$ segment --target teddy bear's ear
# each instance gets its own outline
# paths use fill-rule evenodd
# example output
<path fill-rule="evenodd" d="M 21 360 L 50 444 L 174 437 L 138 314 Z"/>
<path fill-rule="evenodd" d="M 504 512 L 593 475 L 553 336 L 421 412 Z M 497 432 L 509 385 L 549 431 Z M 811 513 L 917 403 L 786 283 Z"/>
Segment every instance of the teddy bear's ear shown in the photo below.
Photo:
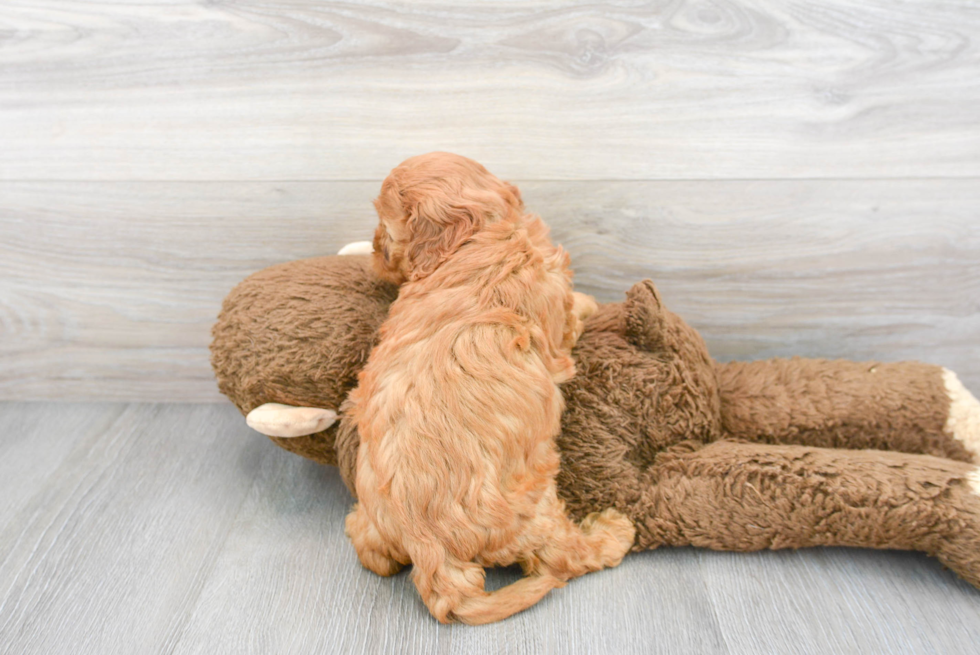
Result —
<path fill-rule="evenodd" d="M 666 310 L 663 305 L 660 295 L 652 281 L 648 279 L 635 284 L 627 293 L 627 297 L 624 306 L 624 330 L 627 340 L 644 350 L 653 351 L 661 349 L 664 343 L 665 317 Z"/>

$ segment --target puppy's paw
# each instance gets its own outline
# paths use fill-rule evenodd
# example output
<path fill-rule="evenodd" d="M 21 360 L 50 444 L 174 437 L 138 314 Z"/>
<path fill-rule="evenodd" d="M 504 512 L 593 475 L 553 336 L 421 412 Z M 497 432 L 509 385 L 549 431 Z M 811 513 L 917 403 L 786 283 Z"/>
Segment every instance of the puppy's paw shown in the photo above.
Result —
<path fill-rule="evenodd" d="M 593 513 L 588 515 L 581 524 L 582 530 L 591 537 L 598 537 L 599 556 L 604 567 L 618 566 L 623 557 L 632 547 L 634 543 L 636 531 L 634 526 L 628 517 L 615 509 L 609 508 L 600 513 Z"/>
<path fill-rule="evenodd" d="M 597 310 L 598 306 L 594 298 L 588 295 L 577 292 L 573 292 L 573 304 L 572 309 L 568 318 L 567 330 L 565 336 L 566 343 L 564 345 L 570 350 L 578 341 L 585 328 L 585 320 L 594 314 Z"/>
<path fill-rule="evenodd" d="M 380 576 L 387 577 L 397 574 L 404 566 L 392 558 L 386 556 L 378 551 L 368 550 L 357 550 L 358 557 L 361 563 L 364 567 Z"/>
<path fill-rule="evenodd" d="M 403 564 L 393 558 L 388 547 L 359 505 L 355 504 L 352 510 L 345 519 L 345 532 L 351 540 L 360 561 L 364 567 L 381 576 L 390 576 L 396 574 L 403 568 Z"/>
<path fill-rule="evenodd" d="M 584 321 L 593 315 L 598 309 L 598 305 L 594 297 L 580 292 L 573 292 L 573 306 L 572 311 L 580 320 Z"/>

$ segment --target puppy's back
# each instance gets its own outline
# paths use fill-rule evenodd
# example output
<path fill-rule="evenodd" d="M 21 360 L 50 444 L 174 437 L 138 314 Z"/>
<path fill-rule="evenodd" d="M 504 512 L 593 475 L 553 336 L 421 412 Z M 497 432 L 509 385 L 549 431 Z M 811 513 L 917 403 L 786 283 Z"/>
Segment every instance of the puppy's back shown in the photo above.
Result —
<path fill-rule="evenodd" d="M 567 332 L 566 307 L 570 307 L 570 281 L 564 267 L 568 256 L 546 242 L 546 228 L 537 220 L 530 231 L 526 225 L 490 227 L 428 278 L 404 285 L 381 331 L 381 341 L 363 372 L 355 396 L 362 443 L 378 481 L 379 491 L 358 488 L 358 495 L 391 507 L 403 532 L 434 531 L 433 537 L 456 543 L 459 526 L 507 531 L 516 527 L 514 511 L 536 500 L 557 472 L 558 457 L 551 441 L 559 428 L 563 401 L 555 382 L 571 376 L 574 364 L 562 345 Z M 456 555 L 469 560 L 486 545 L 465 543 Z M 487 541 L 497 541 L 505 535 L 492 535 Z"/>

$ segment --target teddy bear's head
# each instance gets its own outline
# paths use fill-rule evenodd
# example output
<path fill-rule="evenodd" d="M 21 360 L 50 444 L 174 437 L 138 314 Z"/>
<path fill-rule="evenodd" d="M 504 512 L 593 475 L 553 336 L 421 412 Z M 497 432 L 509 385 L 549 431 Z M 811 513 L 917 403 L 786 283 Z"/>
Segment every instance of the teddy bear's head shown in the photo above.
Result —
<path fill-rule="evenodd" d="M 378 330 L 398 289 L 376 277 L 371 270 L 370 256 L 323 257 L 285 263 L 260 270 L 237 285 L 224 301 L 218 320 L 212 331 L 211 362 L 220 390 L 245 414 L 266 402 L 337 410 L 354 385 L 376 339 Z M 337 465 L 334 443 L 337 428 L 336 424 L 321 432 L 303 437 L 272 438 L 281 447 L 324 464 Z"/>

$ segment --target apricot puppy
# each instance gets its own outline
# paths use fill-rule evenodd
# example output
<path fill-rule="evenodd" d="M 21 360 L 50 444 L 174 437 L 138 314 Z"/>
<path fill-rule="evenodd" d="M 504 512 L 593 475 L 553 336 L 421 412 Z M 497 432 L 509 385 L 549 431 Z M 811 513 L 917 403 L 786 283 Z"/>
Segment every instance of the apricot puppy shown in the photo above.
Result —
<path fill-rule="evenodd" d="M 619 563 L 633 543 L 635 531 L 628 518 L 611 509 L 589 516 L 578 526 L 567 517 L 555 490 L 560 458 L 554 440 L 559 430 L 563 401 L 558 384 L 575 374 L 570 351 L 582 329 L 582 319 L 595 311 L 595 300 L 572 291 L 568 254 L 549 243 L 547 226 L 536 216 L 525 212 L 519 192 L 470 159 L 441 152 L 408 159 L 389 174 L 375 203 L 380 219 L 374 238 L 373 264 L 379 276 L 403 286 L 380 332 L 381 338 L 359 378 L 349 411 L 361 435 L 356 474 L 357 504 L 347 518 L 346 529 L 364 566 L 381 575 L 390 575 L 411 562 L 414 582 L 431 613 L 442 622 L 457 620 L 472 624 L 490 623 L 525 609 L 571 578 Z M 484 566 L 521 564 L 527 577 L 492 593 L 484 591 Z"/>

